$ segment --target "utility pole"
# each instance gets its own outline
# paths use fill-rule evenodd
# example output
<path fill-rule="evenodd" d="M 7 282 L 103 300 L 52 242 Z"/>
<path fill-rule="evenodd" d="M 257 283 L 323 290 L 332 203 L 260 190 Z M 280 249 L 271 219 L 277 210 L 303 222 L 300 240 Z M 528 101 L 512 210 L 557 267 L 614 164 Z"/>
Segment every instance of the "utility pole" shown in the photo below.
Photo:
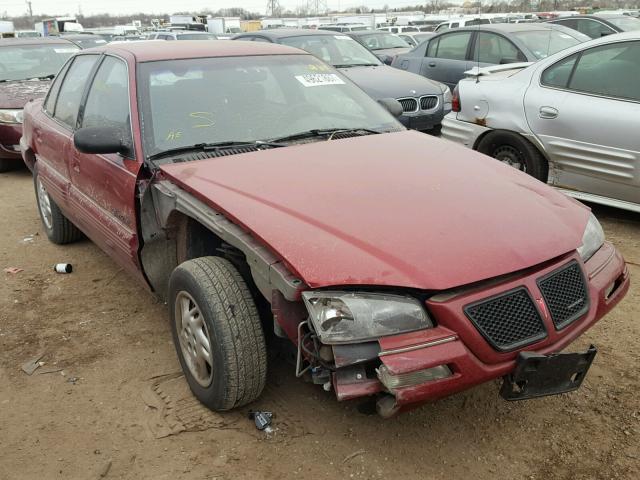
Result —
<path fill-rule="evenodd" d="M 281 7 L 279 1 L 280 0 L 268 0 L 267 7 L 267 15 L 274 16 L 274 17 L 279 15 L 281 11 Z"/>
<path fill-rule="evenodd" d="M 310 14 L 314 15 L 318 15 L 321 13 L 326 13 L 328 9 L 327 0 L 307 0 L 307 9 Z"/>
<path fill-rule="evenodd" d="M 28 8 L 29 18 L 33 17 L 32 3 L 31 0 L 25 0 Z"/>

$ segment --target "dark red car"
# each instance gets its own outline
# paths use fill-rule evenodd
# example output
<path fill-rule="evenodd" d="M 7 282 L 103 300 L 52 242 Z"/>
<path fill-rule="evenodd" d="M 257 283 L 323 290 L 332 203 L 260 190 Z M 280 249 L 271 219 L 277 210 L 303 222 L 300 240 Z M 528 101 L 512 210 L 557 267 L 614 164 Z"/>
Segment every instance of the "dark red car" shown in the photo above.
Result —
<path fill-rule="evenodd" d="M 33 171 L 39 209 L 47 236 L 55 243 L 68 243 L 85 234 L 168 304 L 174 341 L 185 375 L 194 394 L 212 409 L 225 410 L 249 403 L 260 395 L 267 377 L 266 342 L 290 346 L 297 358 L 296 373 L 335 392 L 339 400 L 374 397 L 384 417 L 502 376 L 504 398 L 520 399 L 576 390 L 595 356 L 595 346 L 582 353 L 558 353 L 613 308 L 629 289 L 629 275 L 621 254 L 605 238 L 598 222 L 586 207 L 519 171 L 454 144 L 404 129 L 391 114 L 338 72 L 305 52 L 280 45 L 243 42 L 151 42 L 113 45 L 77 54 L 62 70 L 45 100 L 32 101 L 25 109 L 25 129 L 21 144 L 24 159 Z M 384 105 L 399 113 L 391 100 Z"/>
<path fill-rule="evenodd" d="M 0 40 L 0 172 L 8 171 L 22 164 L 19 143 L 22 132 L 22 126 L 23 108 L 28 100 L 43 97 L 48 90 L 51 80 L 69 57 L 80 49 L 68 40 L 44 38 L 19 38 Z"/>

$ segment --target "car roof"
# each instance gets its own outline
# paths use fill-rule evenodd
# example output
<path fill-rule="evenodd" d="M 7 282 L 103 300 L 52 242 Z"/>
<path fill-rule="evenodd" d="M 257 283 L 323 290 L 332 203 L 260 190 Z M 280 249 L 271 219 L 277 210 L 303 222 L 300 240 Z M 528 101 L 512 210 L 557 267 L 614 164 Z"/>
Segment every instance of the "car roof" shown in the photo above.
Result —
<path fill-rule="evenodd" d="M 146 41 L 111 44 L 91 50 L 117 54 L 127 53 L 134 56 L 137 62 L 218 57 L 228 57 L 274 55 L 309 55 L 308 53 L 298 49 L 282 45 L 260 42 L 242 42 L 238 41 L 214 42 L 207 40 L 196 40 L 188 42 L 180 42 Z"/>
<path fill-rule="evenodd" d="M 239 34 L 233 38 L 236 39 L 240 39 L 244 37 L 259 35 L 275 40 L 277 39 L 300 36 L 321 35 L 330 36 L 334 36 L 339 33 L 334 31 L 291 28 L 280 28 L 278 29 L 272 29 L 249 32 Z"/>
<path fill-rule="evenodd" d="M 446 33 L 456 31 L 473 31 L 477 30 L 488 31 L 492 31 L 500 33 L 516 33 L 525 31 L 548 30 L 557 28 L 557 26 L 553 26 L 543 22 L 541 23 L 509 23 L 487 24 L 476 25 L 447 30 Z M 438 32 L 438 34 L 446 32 Z"/>
<path fill-rule="evenodd" d="M 375 34 L 383 35 L 383 34 L 387 35 L 391 32 L 379 30 L 363 30 L 359 31 L 343 32 L 353 36 L 361 36 Z"/>
<path fill-rule="evenodd" d="M 44 44 L 74 44 L 68 40 L 58 37 L 20 37 L 18 38 L 9 38 L 0 40 L 0 47 L 5 46 L 33 45 Z"/>

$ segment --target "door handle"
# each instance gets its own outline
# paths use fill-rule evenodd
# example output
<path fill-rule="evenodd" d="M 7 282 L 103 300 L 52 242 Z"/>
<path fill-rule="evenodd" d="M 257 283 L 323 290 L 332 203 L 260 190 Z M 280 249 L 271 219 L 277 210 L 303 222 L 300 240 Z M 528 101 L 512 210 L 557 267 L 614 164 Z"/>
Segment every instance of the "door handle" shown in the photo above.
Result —
<path fill-rule="evenodd" d="M 71 168 L 77 173 L 81 173 L 80 172 L 79 162 L 77 157 L 73 156 L 70 163 L 71 164 Z"/>
<path fill-rule="evenodd" d="M 434 67 L 436 66 L 436 62 L 429 62 L 428 65 L 430 67 Z"/>
<path fill-rule="evenodd" d="M 542 119 L 555 119 L 558 115 L 559 114 L 558 110 L 552 107 L 546 106 L 542 106 L 539 110 L 539 117 Z"/>

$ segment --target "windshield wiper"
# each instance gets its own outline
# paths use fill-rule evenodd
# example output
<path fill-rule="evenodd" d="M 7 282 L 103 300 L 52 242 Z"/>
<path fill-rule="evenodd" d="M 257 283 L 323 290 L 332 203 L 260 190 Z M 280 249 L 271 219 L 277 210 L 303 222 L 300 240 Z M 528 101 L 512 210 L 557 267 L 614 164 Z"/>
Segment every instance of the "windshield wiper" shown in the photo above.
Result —
<path fill-rule="evenodd" d="M 250 146 L 274 148 L 285 147 L 286 145 L 268 141 L 224 141 L 226 142 L 206 143 L 202 143 L 174 148 L 153 154 L 147 157 L 150 160 L 154 160 L 159 158 L 177 155 L 194 151 L 204 151 L 202 152 L 221 150 L 229 148 Z"/>
<path fill-rule="evenodd" d="M 362 64 L 344 64 L 332 65 L 336 68 L 347 68 L 352 67 L 371 66 L 378 66 L 381 64 L 369 63 L 366 63 Z"/>
<path fill-rule="evenodd" d="M 51 80 L 55 78 L 55 74 L 51 74 L 43 76 L 30 78 L 32 80 L 36 79 L 39 80 Z"/>
<path fill-rule="evenodd" d="M 271 142 L 284 142 L 298 140 L 315 137 L 327 137 L 331 138 L 333 135 L 341 133 L 349 133 L 365 135 L 382 133 L 375 130 L 364 128 L 338 128 L 336 129 L 313 129 L 282 137 L 268 140 Z"/>

